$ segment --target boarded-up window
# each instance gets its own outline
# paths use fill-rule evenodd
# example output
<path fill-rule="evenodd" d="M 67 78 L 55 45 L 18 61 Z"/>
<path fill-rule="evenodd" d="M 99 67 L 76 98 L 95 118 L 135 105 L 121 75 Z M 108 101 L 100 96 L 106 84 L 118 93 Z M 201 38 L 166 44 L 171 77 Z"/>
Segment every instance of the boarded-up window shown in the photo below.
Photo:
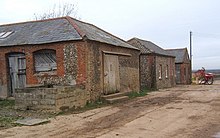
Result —
<path fill-rule="evenodd" d="M 34 53 L 35 66 L 35 70 L 36 72 L 40 72 L 53 71 L 57 69 L 56 56 L 56 51 L 54 50 L 41 50 Z"/>

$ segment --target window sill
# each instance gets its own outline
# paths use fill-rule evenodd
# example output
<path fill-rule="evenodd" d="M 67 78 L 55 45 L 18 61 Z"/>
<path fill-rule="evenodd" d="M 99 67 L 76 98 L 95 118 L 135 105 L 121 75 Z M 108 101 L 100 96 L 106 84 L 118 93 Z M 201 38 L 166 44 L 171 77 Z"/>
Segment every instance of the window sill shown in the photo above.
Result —
<path fill-rule="evenodd" d="M 47 72 L 35 72 L 34 76 L 57 76 L 57 71 L 49 71 Z"/>

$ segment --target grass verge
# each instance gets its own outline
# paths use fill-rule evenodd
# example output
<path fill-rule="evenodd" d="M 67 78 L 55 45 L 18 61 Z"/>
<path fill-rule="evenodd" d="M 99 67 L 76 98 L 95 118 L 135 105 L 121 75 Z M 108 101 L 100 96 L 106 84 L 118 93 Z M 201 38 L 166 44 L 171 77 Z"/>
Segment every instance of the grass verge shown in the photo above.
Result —
<path fill-rule="evenodd" d="M 20 118 L 20 117 L 15 115 L 12 111 L 13 109 L 14 111 L 15 101 L 16 100 L 11 100 L 3 99 L 5 100 L 0 100 L 0 129 L 11 128 L 9 127 L 19 126 L 13 122 L 17 121 L 16 120 Z"/>

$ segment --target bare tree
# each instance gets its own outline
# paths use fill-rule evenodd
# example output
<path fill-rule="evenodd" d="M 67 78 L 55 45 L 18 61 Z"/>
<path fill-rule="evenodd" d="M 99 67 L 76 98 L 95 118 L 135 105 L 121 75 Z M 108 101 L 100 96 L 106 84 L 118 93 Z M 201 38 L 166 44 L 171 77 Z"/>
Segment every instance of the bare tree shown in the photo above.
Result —
<path fill-rule="evenodd" d="M 75 5 L 75 4 L 66 3 L 64 4 L 60 5 L 59 3 L 58 8 L 56 4 L 54 4 L 53 8 L 49 10 L 49 11 L 42 14 L 36 14 L 35 12 L 34 16 L 35 20 L 42 20 L 47 19 L 54 18 L 58 17 L 71 16 L 75 18 L 79 18 L 77 16 L 77 9 Z"/>

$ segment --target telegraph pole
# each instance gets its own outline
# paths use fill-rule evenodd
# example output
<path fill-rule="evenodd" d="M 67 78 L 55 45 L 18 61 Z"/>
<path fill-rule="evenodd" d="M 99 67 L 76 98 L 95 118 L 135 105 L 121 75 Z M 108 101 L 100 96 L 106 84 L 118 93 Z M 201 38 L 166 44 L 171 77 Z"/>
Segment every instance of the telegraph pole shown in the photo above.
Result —
<path fill-rule="evenodd" d="M 192 62 L 192 31 L 190 31 L 190 59 Z"/>
<path fill-rule="evenodd" d="M 190 31 L 190 72 L 191 70 L 190 75 L 190 83 L 192 83 L 192 31 Z"/>

